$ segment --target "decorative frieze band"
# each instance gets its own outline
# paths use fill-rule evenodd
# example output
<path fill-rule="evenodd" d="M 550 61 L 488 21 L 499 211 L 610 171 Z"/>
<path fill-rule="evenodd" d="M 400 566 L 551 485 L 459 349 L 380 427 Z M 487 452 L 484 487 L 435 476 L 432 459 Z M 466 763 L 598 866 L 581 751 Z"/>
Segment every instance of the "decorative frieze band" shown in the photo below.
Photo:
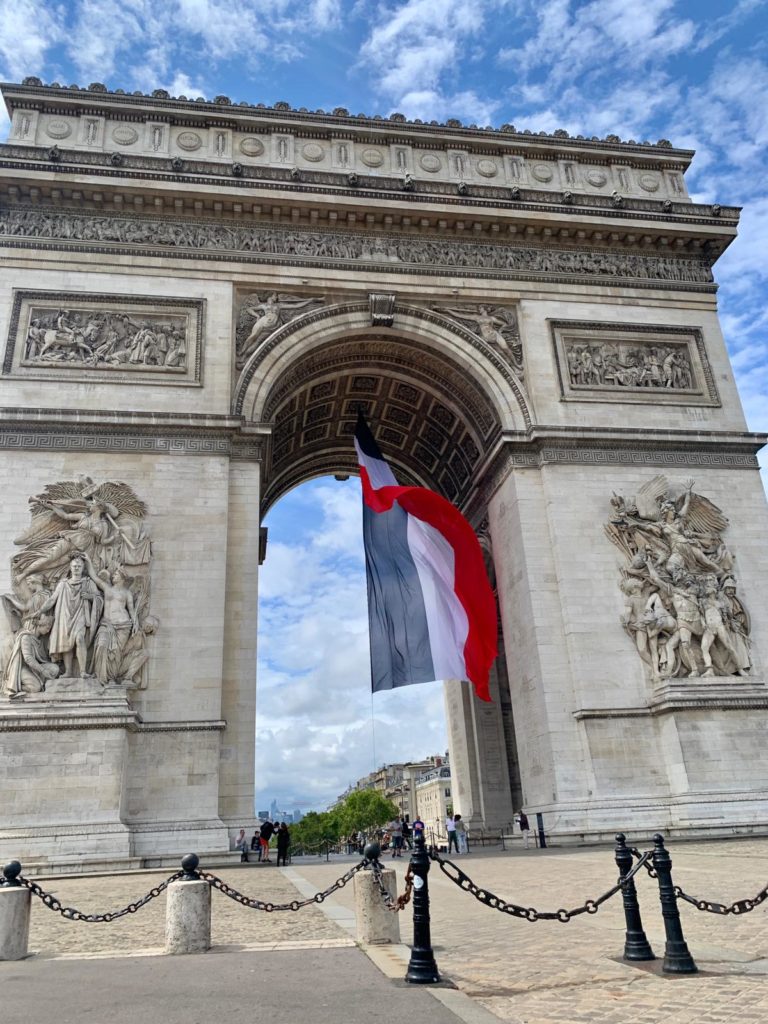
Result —
<path fill-rule="evenodd" d="M 683 470 L 700 467 L 718 469 L 760 469 L 755 452 L 761 444 L 745 436 L 743 450 L 736 450 L 734 444 L 714 443 L 709 447 L 693 445 L 689 448 L 641 447 L 625 443 L 604 441 L 588 444 L 575 440 L 571 443 L 559 437 L 554 444 L 544 441 L 520 442 L 513 448 L 508 446 L 499 450 L 490 470 L 469 505 L 463 510 L 470 519 L 483 515 L 491 498 L 512 471 L 527 469 L 538 469 L 548 465 L 567 465 L 664 467 Z"/>
<path fill-rule="evenodd" d="M 61 431 L 53 430 L 19 430 L 7 429 L 0 432 L 0 450 L 21 450 L 128 453 L 163 455 L 185 455 L 222 456 L 241 461 L 246 460 L 259 461 L 263 456 L 263 441 L 243 441 L 226 436 L 178 436 L 104 432 L 79 432 L 68 428 Z"/>
<path fill-rule="evenodd" d="M 677 257 L 635 252 L 524 247 L 517 245 L 410 236 L 307 230 L 255 223 L 228 223 L 79 213 L 50 208 L 11 208 L 0 211 L 0 234 L 10 246 L 25 244 L 21 239 L 34 239 L 37 244 L 68 250 L 82 249 L 98 252 L 137 252 L 165 257 L 171 249 L 180 259 L 221 260 L 236 252 L 239 261 L 284 263 L 289 262 L 320 266 L 349 264 L 353 269 L 364 263 L 385 271 L 438 275 L 447 271 L 483 277 L 503 275 L 523 279 L 610 282 L 631 281 L 638 286 L 710 291 L 713 287 L 710 261 L 705 258 Z"/>

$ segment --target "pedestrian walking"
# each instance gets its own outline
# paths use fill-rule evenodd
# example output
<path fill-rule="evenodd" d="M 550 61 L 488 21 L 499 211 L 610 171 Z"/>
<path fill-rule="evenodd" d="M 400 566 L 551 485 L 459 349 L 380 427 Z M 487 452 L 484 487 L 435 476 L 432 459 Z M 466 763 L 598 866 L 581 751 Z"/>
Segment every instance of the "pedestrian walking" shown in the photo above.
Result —
<path fill-rule="evenodd" d="M 277 865 L 279 867 L 282 859 L 283 866 L 287 866 L 286 860 L 290 844 L 290 832 L 286 822 L 281 822 L 277 830 Z"/>
<path fill-rule="evenodd" d="M 466 826 L 460 814 L 454 814 L 454 821 L 457 853 L 464 855 L 468 853 L 468 840 Z"/>
<path fill-rule="evenodd" d="M 456 825 L 452 814 L 448 814 L 445 824 L 448 840 L 448 848 L 447 852 L 450 854 L 452 846 L 458 855 L 458 845 L 456 831 Z"/>
<path fill-rule="evenodd" d="M 271 838 L 275 831 L 275 826 L 271 821 L 267 820 L 260 826 L 260 842 L 262 855 L 261 859 L 263 863 L 272 863 L 269 856 L 269 846 Z"/>
<path fill-rule="evenodd" d="M 530 833 L 531 835 L 529 822 L 527 816 L 522 809 L 518 813 L 517 819 L 518 821 L 519 827 L 523 836 L 525 849 L 529 849 Z"/>

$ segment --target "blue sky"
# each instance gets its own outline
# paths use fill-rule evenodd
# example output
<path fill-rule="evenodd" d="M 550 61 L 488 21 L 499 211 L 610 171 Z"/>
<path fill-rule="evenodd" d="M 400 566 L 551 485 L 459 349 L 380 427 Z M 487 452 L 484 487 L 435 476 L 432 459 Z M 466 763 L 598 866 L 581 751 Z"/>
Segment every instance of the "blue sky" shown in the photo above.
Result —
<path fill-rule="evenodd" d="M 17 81 L 26 75 L 83 85 L 96 81 L 133 91 L 161 88 L 190 97 L 226 94 L 236 101 L 263 102 L 387 115 L 395 110 L 428 121 L 457 117 L 467 123 L 513 123 L 519 128 L 655 140 L 662 137 L 698 152 L 686 179 L 694 200 L 744 205 L 739 238 L 716 266 L 721 318 L 750 428 L 768 430 L 768 174 L 768 0 L 589 0 L 394 0 L 388 3 L 342 0 L 83 0 L 50 4 L 37 0 L 0 0 L 0 78 Z M 365 680 L 367 661 L 357 485 L 323 481 L 288 495 L 270 515 L 272 545 L 262 578 L 262 672 L 259 689 L 259 803 L 277 795 L 286 806 L 322 805 L 371 765 L 370 702 Z M 377 760 L 418 755 L 445 747 L 440 688 L 412 687 L 397 705 L 377 695 Z M 281 587 L 288 571 L 303 580 L 297 594 Z M 341 619 L 347 631 L 340 639 L 331 637 Z M 430 725 L 411 721 L 418 706 Z M 0 137 L 8 124 L 0 113 Z"/>

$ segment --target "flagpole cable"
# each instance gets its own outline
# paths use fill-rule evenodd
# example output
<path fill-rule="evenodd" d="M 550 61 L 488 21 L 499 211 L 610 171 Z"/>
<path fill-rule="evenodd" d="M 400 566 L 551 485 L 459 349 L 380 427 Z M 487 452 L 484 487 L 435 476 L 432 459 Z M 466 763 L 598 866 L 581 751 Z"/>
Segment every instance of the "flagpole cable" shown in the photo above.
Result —
<path fill-rule="evenodd" d="M 374 691 L 371 689 L 371 746 L 373 753 L 374 764 L 373 765 L 373 771 L 376 771 L 376 721 L 374 717 Z"/>

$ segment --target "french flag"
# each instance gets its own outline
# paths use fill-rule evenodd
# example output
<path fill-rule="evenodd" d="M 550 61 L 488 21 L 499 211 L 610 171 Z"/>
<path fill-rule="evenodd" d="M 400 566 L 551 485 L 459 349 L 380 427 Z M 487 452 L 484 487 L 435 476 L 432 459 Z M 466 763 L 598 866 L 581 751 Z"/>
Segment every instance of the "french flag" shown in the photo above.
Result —
<path fill-rule="evenodd" d="M 497 653 L 497 621 L 495 599 L 489 583 L 479 542 L 470 524 L 450 502 L 433 491 L 421 487 L 399 486 L 362 414 L 358 413 L 355 437 L 363 494 L 363 521 L 369 607 L 372 692 L 423 682 L 450 679 L 470 680 L 479 699 L 489 701 L 489 671 Z"/>

